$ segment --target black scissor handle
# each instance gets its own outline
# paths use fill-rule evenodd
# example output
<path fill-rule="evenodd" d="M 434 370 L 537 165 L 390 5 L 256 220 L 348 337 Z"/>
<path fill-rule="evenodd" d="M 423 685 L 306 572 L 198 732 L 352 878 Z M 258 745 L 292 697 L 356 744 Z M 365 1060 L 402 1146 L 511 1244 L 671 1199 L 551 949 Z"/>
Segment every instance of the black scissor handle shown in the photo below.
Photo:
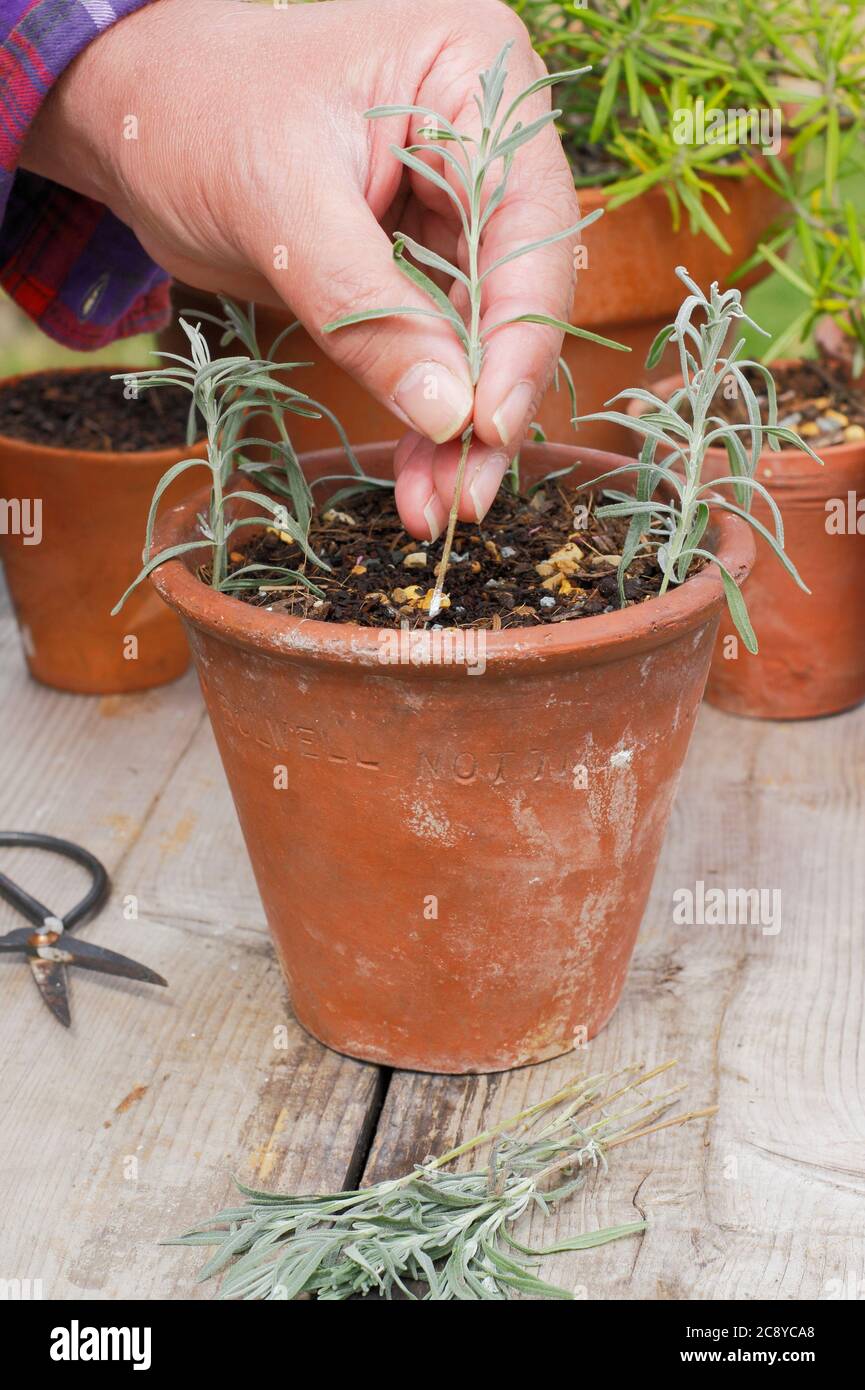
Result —
<path fill-rule="evenodd" d="M 55 914 L 4 874 L 0 873 L 0 895 L 16 908 L 34 925 L 41 926 L 47 917 L 58 916 L 65 929 L 71 929 L 97 910 L 103 903 L 108 894 L 110 883 L 106 870 L 98 859 L 84 848 L 61 838 L 39 833 L 12 831 L 0 831 L 0 847 L 29 847 L 56 853 L 77 863 L 87 870 L 92 880 L 91 886 L 84 898 L 63 915 Z"/>

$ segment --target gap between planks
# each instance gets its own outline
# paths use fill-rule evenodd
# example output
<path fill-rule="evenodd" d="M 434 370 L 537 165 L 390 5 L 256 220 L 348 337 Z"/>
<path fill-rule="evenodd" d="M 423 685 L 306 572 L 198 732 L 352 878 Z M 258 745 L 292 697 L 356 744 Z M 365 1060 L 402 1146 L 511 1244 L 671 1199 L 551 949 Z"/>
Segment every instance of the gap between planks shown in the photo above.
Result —
<path fill-rule="evenodd" d="M 865 799 L 865 707 L 833 719 L 785 725 L 735 719 L 703 706 L 622 1001 L 610 1024 L 584 1052 L 516 1072 L 463 1079 L 396 1073 L 391 1082 L 365 1174 L 366 1183 L 393 1176 L 531 1104 L 578 1074 L 680 1057 L 684 1110 L 719 1103 L 718 1116 L 626 1146 L 611 1155 L 610 1172 L 547 1219 L 533 1216 L 524 1239 L 535 1245 L 648 1215 L 650 1227 L 642 1237 L 544 1261 L 544 1275 L 587 1298 L 637 1299 L 822 1298 L 840 1281 L 865 1278 L 865 1099 L 863 1088 L 865 988 L 865 856 L 860 852 Z M 709 886 L 779 888 L 782 930 L 772 937 L 748 927 L 701 928 L 673 926 L 672 893 L 701 879 Z"/>

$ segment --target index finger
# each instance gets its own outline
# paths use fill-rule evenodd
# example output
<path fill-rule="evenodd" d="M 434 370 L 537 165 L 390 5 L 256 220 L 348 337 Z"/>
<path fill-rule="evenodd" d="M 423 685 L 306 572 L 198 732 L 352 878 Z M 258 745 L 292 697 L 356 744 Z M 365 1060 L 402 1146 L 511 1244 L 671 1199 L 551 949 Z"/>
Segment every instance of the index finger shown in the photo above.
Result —
<path fill-rule="evenodd" d="M 492 448 L 517 447 L 552 377 L 561 347 L 562 330 L 539 323 L 502 324 L 529 315 L 569 322 L 575 283 L 574 251 L 581 217 L 572 175 L 552 118 L 551 79 L 521 24 L 519 33 L 499 55 L 499 73 L 504 56 L 508 60 L 498 109 L 491 123 L 496 149 L 510 146 L 506 181 L 504 158 L 498 157 L 487 167 L 480 203 L 486 222 L 482 231 L 478 269 L 481 275 L 480 326 L 485 335 L 483 368 L 476 386 L 474 424 L 480 440 Z M 465 71 L 460 101 L 448 111 L 452 127 L 471 140 L 479 139 L 483 113 L 477 98 L 477 78 Z M 443 163 L 439 175 L 465 205 L 467 191 L 452 161 Z M 468 322 L 473 312 L 467 283 L 456 280 L 450 297 Z M 415 190 L 422 201 L 442 201 L 442 193 L 418 178 Z M 465 271 L 470 270 L 466 221 L 458 258 Z M 572 71 L 567 80 L 579 80 L 580 69 Z M 434 73 L 429 87 L 433 88 L 440 75 Z M 497 201 L 491 215 L 488 210 L 491 198 Z M 495 63 L 486 71 L 489 84 Z"/>

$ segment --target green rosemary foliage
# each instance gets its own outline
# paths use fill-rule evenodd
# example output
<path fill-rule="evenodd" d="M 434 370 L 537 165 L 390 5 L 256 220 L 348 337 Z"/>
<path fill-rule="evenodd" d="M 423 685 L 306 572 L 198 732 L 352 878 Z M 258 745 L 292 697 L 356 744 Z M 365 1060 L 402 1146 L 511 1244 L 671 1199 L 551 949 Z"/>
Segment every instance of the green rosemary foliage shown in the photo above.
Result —
<path fill-rule="evenodd" d="M 594 1231 L 533 1251 L 514 1236 L 513 1226 L 534 1207 L 545 1213 L 584 1186 L 591 1172 L 606 1173 L 609 1150 L 665 1127 L 712 1114 L 715 1108 L 664 1119 L 681 1087 L 646 1097 L 639 1088 L 675 1064 L 667 1063 L 646 1073 L 640 1065 L 576 1080 L 549 1097 L 434 1160 L 428 1160 L 403 1177 L 353 1191 L 305 1196 L 259 1192 L 238 1184 L 248 1204 L 225 1211 L 168 1244 L 217 1246 L 198 1278 L 200 1282 L 228 1269 L 219 1297 L 284 1301 L 306 1295 L 332 1302 L 370 1293 L 390 1298 L 397 1289 L 412 1300 L 419 1296 L 408 1284 L 422 1285 L 422 1300 L 504 1300 L 513 1292 L 567 1300 L 575 1295 L 538 1278 L 533 1265 L 543 1255 L 589 1248 L 643 1231 L 645 1220 Z M 482 1145 L 491 1146 L 487 1165 L 469 1172 L 443 1172 L 444 1166 Z"/>
<path fill-rule="evenodd" d="M 857 379 L 865 369 L 865 219 L 850 199 L 832 215 L 824 214 L 819 196 L 812 199 L 813 211 L 797 216 L 793 229 L 799 253 L 796 266 L 781 257 L 772 245 L 760 245 L 760 254 L 805 300 L 804 308 L 773 338 L 764 355 L 769 361 L 785 356 L 788 350 L 811 343 L 820 322 L 827 317 L 833 319 L 850 343 L 852 377 Z"/>
<path fill-rule="evenodd" d="M 721 293 L 714 283 L 707 298 L 681 266 L 676 272 L 688 291 L 674 323 L 662 330 L 651 347 L 646 367 L 655 367 L 668 343 L 677 349 L 682 383 L 666 401 L 646 389 L 627 388 L 607 404 L 622 400 L 640 401 L 649 409 L 638 417 L 610 409 L 578 419 L 611 421 L 644 437 L 639 461 L 621 466 L 594 480 L 591 486 L 628 471 L 636 474 L 636 494 L 605 490 L 615 500 L 597 509 L 600 516 L 631 517 L 618 571 L 620 604 L 626 606 L 624 584 L 628 567 L 641 547 L 655 548 L 664 575 L 660 592 L 685 581 L 693 561 L 701 557 L 719 565 L 732 619 L 749 652 L 757 653 L 757 642 L 742 595 L 732 575 L 714 554 L 700 546 L 713 508 L 731 512 L 750 524 L 768 544 L 799 587 L 810 593 L 784 549 L 783 521 L 777 503 L 755 475 L 764 440 L 776 451 L 783 439 L 822 462 L 806 442 L 778 422 L 774 383 L 768 367 L 742 358 L 743 337 L 728 349 L 726 343 L 737 321 L 763 332 L 744 311 L 738 289 Z M 733 382 L 746 408 L 748 424 L 732 424 L 713 412 L 713 404 L 728 382 Z M 725 447 L 730 467 L 729 475 L 704 482 L 702 476 L 707 449 Z M 744 372 L 749 368 L 760 373 L 767 386 L 768 420 L 762 421 L 758 400 Z M 755 492 L 767 501 L 775 530 L 765 527 L 750 511 Z M 735 501 L 729 501 L 715 490 L 730 484 Z M 667 497 L 662 501 L 656 494 L 661 483 L 667 484 Z"/>
<path fill-rule="evenodd" d="M 625 350 L 622 345 L 580 328 L 541 314 L 526 314 L 481 328 L 483 283 L 504 263 L 574 235 L 601 216 L 601 209 L 550 236 L 518 248 L 481 270 L 481 252 L 484 230 L 504 198 L 513 159 L 518 149 L 559 118 L 561 110 L 553 110 L 525 124 L 514 118 L 525 101 L 543 89 L 584 76 L 585 67 L 538 78 L 502 109 L 510 43 L 506 44 L 488 70 L 479 75 L 481 131 L 477 137 L 459 132 L 442 114 L 416 106 L 381 106 L 365 113 L 371 119 L 398 115 L 420 116 L 428 123 L 420 130 L 425 143 L 390 147 L 394 156 L 415 174 L 426 179 L 449 197 L 462 227 L 466 248 L 466 266 L 457 266 L 400 231 L 394 234 L 394 258 L 403 274 L 430 297 L 430 308 L 399 306 L 354 312 L 324 326 L 327 333 L 369 320 L 404 315 L 421 315 L 445 321 L 451 326 L 466 354 L 472 382 L 479 380 L 487 337 L 504 327 L 519 322 L 539 323 L 610 348 Z M 471 424 L 464 434 L 449 523 L 429 615 L 436 617 L 452 545 L 465 468 L 472 440 Z M 469 305 L 467 322 L 423 267 L 445 274 L 465 289 Z M 455 184 L 419 157 L 433 146 L 455 178 Z M 488 182 L 495 168 L 495 181 L 491 189 Z"/>
<path fill-rule="evenodd" d="M 861 165 L 863 137 L 865 133 L 865 8 L 860 0 L 782 0 L 779 12 L 775 1 L 775 11 L 756 16 L 768 44 L 772 45 L 779 99 L 792 104 L 790 154 L 797 159 L 805 150 L 817 148 L 825 198 L 830 203 L 844 174 Z"/>
<path fill-rule="evenodd" d="M 765 361 L 793 352 L 812 350 L 816 342 L 815 331 L 822 318 L 831 317 L 849 340 L 854 378 L 865 368 L 865 214 L 849 196 L 849 182 L 865 168 L 865 51 L 855 52 L 858 17 L 859 49 L 865 48 L 865 8 L 858 6 L 856 17 L 844 6 L 831 6 L 828 25 L 816 31 L 813 49 L 801 41 L 793 54 L 801 80 L 812 95 L 795 113 L 793 124 L 797 131 L 784 157 L 762 162 L 747 161 L 756 176 L 783 200 L 785 213 L 780 225 L 738 271 L 739 276 L 762 261 L 778 272 L 806 301 L 766 348 Z"/>
<path fill-rule="evenodd" d="M 728 206 L 719 183 L 743 178 L 752 166 L 744 145 L 679 141 L 676 131 L 682 112 L 694 112 L 701 101 L 703 114 L 783 109 L 792 153 L 817 139 L 822 143 L 821 168 L 828 186 L 837 182 L 845 143 L 861 147 L 865 112 L 865 13 L 860 0 L 697 0 L 682 6 L 656 0 L 508 0 L 528 26 L 535 47 L 553 71 L 589 62 L 593 70 L 584 82 L 555 95 L 563 107 L 561 127 L 578 183 L 606 184 L 614 208 L 658 186 L 666 194 L 676 228 L 684 211 L 693 231 L 702 231 L 724 250 L 730 249 L 715 219 Z"/>
<path fill-rule="evenodd" d="M 223 346 L 236 337 L 249 354 L 213 359 L 201 327 L 179 319 L 189 342 L 189 358 L 170 353 L 154 354 L 177 365 L 162 365 L 150 371 L 119 374 L 119 378 L 139 392 L 167 385 L 180 386 L 191 394 L 188 442 L 193 441 L 198 421 L 203 422 L 206 438 L 206 458 L 185 458 L 166 471 L 154 490 L 146 527 L 142 569 L 112 612 L 117 613 L 137 586 L 162 563 L 195 550 L 209 553 L 210 582 L 215 589 L 229 593 L 258 586 L 262 566 L 250 564 L 228 574 L 228 554 L 232 537 L 246 526 L 271 526 L 293 537 L 310 564 L 329 568 L 309 547 L 307 536 L 313 509 L 312 496 L 284 422 L 287 412 L 312 418 L 326 417 L 333 422 L 355 474 L 366 481 L 339 422 L 327 408 L 274 376 L 306 364 L 277 363 L 260 355 L 256 337 L 253 305 L 246 314 L 229 300 L 221 300 L 226 316 L 199 315 L 223 328 Z M 175 479 L 192 468 L 206 468 L 211 476 L 211 490 L 207 515 L 198 517 L 200 537 L 151 555 L 153 535 L 161 498 Z M 321 592 L 304 570 L 283 569 L 280 573 L 268 567 L 268 583 L 304 584 L 320 596 Z M 258 475 L 260 483 L 283 500 L 229 483 L 234 474 Z M 264 415 L 275 423 L 276 441 L 247 433 L 250 423 Z M 255 504 L 254 515 L 231 518 L 227 509 L 231 498 Z M 268 452 L 264 461 L 249 460 L 244 452 L 254 448 Z M 271 357 L 293 328 L 292 324 L 278 336 L 271 348 Z"/>

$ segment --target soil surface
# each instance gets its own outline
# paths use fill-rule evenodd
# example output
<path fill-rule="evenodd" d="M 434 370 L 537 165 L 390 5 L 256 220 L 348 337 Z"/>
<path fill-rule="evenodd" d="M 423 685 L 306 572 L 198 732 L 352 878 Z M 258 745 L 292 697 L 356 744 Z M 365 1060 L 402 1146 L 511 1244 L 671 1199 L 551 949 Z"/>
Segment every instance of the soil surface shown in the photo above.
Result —
<path fill-rule="evenodd" d="M 481 526 L 459 523 L 445 587 L 449 605 L 441 610 L 434 626 L 498 629 L 535 626 L 610 612 L 618 608 L 617 565 L 627 529 L 627 520 L 598 518 L 593 495 L 567 489 L 560 480 L 536 490 L 531 497 L 519 497 L 504 487 Z M 343 501 L 336 510 L 327 510 L 311 526 L 310 543 L 314 551 L 331 565 L 332 571 L 306 570 L 326 595 L 318 599 L 303 585 L 271 587 L 263 570 L 260 588 L 236 595 L 245 601 L 274 611 L 332 622 L 353 622 L 366 627 L 424 626 L 428 623 L 427 612 L 444 541 L 425 543 L 411 539 L 401 526 L 392 494 L 374 490 Z M 232 552 L 231 571 L 250 563 L 301 568 L 300 548 L 269 530 L 255 535 L 245 549 Z M 640 603 L 657 595 L 662 576 L 653 551 L 645 549 L 634 559 L 624 586 L 628 601 Z"/>
<path fill-rule="evenodd" d="M 819 454 L 821 447 L 851 442 L 865 442 L 865 390 L 853 385 L 849 370 L 844 364 L 829 359 L 804 361 L 786 366 L 771 366 L 777 389 L 779 423 L 795 431 Z M 714 401 L 714 411 L 732 423 L 747 423 L 747 414 L 741 398 L 726 400 L 719 392 Z M 759 373 L 747 368 L 745 374 L 754 389 L 765 420 L 768 403 L 765 384 Z M 781 449 L 788 450 L 796 447 L 781 440 Z"/>
<path fill-rule="evenodd" d="M 95 369 L 71 374 L 49 371 L 25 376 L 13 384 L 0 387 L 0 434 L 33 444 L 98 452 L 138 452 L 183 446 L 186 438 L 190 396 L 183 388 L 165 387 L 143 393 L 136 399 L 125 398 L 123 382 L 111 380 L 111 372 Z"/>

